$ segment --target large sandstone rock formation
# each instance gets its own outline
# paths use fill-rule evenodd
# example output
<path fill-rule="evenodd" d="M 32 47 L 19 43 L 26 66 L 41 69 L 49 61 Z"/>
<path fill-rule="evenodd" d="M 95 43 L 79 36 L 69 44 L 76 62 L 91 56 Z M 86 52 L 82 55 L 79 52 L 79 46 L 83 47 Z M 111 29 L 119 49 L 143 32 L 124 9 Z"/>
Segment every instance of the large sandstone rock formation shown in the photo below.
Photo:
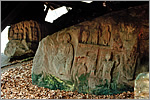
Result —
<path fill-rule="evenodd" d="M 32 74 L 32 78 L 33 84 L 35 84 L 53 89 L 76 90 L 83 93 L 105 94 L 118 93 L 119 91 L 123 91 L 133 89 L 135 77 L 141 72 L 148 71 L 149 65 L 148 59 L 149 59 L 149 5 L 145 5 L 111 13 L 97 18 L 90 21 L 88 21 L 66 28 L 49 36 L 45 38 L 40 42 L 35 56 L 33 62 Z"/>

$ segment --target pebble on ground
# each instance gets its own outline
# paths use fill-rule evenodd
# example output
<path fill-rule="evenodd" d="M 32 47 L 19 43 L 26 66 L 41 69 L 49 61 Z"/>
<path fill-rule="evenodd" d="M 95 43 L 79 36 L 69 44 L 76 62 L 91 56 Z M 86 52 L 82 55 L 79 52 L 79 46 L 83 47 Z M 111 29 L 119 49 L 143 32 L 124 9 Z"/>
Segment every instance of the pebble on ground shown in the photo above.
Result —
<path fill-rule="evenodd" d="M 31 76 L 31 72 L 33 60 L 29 61 L 27 62 L 29 63 L 23 64 L 20 66 L 15 67 L 17 68 L 12 68 L 5 72 L 1 74 L 1 99 L 134 99 L 134 93 L 129 91 L 128 92 L 124 92 L 120 94 L 112 95 L 96 95 L 86 94 L 78 93 L 77 91 L 71 92 L 73 91 L 54 90 L 52 90 L 47 88 L 41 87 L 36 86 L 38 85 L 33 85 L 32 82 Z"/>

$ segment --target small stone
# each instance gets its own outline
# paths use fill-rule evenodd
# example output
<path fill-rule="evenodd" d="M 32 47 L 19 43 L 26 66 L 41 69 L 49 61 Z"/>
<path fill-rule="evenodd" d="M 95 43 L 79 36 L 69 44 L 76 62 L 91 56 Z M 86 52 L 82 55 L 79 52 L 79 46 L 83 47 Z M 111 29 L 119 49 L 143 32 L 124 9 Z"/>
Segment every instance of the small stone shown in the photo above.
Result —
<path fill-rule="evenodd" d="M 86 96 L 87 100 L 89 97 L 89 95 L 87 93 Z"/>
<path fill-rule="evenodd" d="M 1 90 L 1 97 L 4 96 L 3 92 Z"/>
<path fill-rule="evenodd" d="M 148 99 L 149 97 L 149 72 L 147 73 L 140 73 L 137 77 L 135 81 L 134 94 L 134 98 L 136 99 L 140 99 L 140 98 L 144 99 Z"/>

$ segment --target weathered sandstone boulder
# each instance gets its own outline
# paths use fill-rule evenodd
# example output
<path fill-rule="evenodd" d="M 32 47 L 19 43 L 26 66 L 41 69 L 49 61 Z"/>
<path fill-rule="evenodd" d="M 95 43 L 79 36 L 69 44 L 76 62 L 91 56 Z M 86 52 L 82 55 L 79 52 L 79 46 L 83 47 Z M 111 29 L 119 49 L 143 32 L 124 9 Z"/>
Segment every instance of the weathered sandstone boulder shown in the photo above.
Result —
<path fill-rule="evenodd" d="M 134 94 L 134 99 L 149 99 L 149 72 L 145 73 L 140 73 L 137 77 L 135 81 Z"/>
<path fill-rule="evenodd" d="M 29 21 L 23 21 L 13 25 L 12 24 L 8 32 L 8 37 L 9 41 L 6 46 L 4 53 L 6 56 L 11 57 L 21 56 L 29 53 L 33 53 L 34 55 L 34 52 L 37 48 L 38 47 L 38 43 L 41 39 L 41 33 L 39 25 L 36 21 L 31 20 Z"/>
<path fill-rule="evenodd" d="M 109 94 L 116 93 L 128 90 L 133 90 L 135 77 L 142 71 L 148 71 L 149 47 L 149 14 L 148 10 L 150 5 L 145 5 L 111 13 L 97 18 L 90 21 L 88 21 L 66 28 L 60 31 L 48 36 L 40 41 L 38 48 L 33 61 L 32 76 L 32 80 L 33 84 L 37 84 L 39 86 L 43 86 L 52 89 L 75 90 L 83 93 L 104 94 Z M 143 70 L 139 69 L 141 65 L 144 67 Z"/>
<path fill-rule="evenodd" d="M 43 40 L 41 39 L 47 36 L 50 30 L 51 32 L 55 31 L 53 27 L 52 25 L 45 22 L 45 23 L 35 21 L 31 20 L 29 21 L 24 21 L 11 25 L 10 29 L 9 27 L 8 36 L 9 42 L 8 42 L 4 52 L 8 57 L 13 57 L 25 55 L 30 53 L 31 54 L 35 54 L 36 51 L 38 46 L 39 41 Z M 48 25 L 51 28 L 47 28 Z M 53 30 L 51 29 L 53 28 Z"/>

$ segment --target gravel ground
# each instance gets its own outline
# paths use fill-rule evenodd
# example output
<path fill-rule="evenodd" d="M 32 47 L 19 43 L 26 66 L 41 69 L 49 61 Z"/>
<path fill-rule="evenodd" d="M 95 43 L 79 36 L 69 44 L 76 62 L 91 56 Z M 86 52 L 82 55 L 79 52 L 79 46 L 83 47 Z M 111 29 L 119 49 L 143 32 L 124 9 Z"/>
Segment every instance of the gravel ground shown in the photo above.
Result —
<path fill-rule="evenodd" d="M 120 94 L 112 95 L 94 95 L 78 93 L 76 90 L 75 92 L 69 91 L 68 92 L 61 90 L 51 90 L 47 88 L 41 87 L 35 86 L 37 85 L 32 85 L 31 73 L 32 65 L 32 61 L 33 60 L 29 61 L 25 64 L 23 64 L 14 68 L 11 68 L 9 69 L 3 73 L 1 73 L 1 99 L 134 99 L 134 93 L 129 91 L 128 92 L 124 92 Z"/>

